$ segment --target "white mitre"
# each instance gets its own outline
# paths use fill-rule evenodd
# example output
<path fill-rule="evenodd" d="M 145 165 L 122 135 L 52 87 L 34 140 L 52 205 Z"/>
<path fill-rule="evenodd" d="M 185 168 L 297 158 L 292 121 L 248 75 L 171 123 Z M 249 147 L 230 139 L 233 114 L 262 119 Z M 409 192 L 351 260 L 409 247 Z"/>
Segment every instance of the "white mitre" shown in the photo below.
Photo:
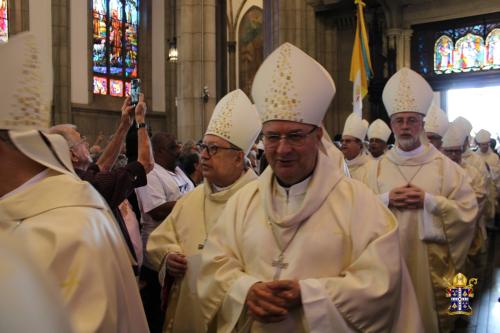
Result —
<path fill-rule="evenodd" d="M 51 85 L 49 81 L 52 76 L 52 64 L 40 55 L 37 41 L 34 35 L 28 32 L 24 32 L 14 36 L 6 43 L 0 45 L 0 59 L 9 61 L 0 61 L 0 111 L 0 129 L 9 130 L 9 136 L 13 143 L 24 155 L 41 164 L 59 172 L 70 174 L 74 174 L 67 142 L 62 136 L 54 134 L 47 134 L 40 131 L 48 128 L 50 123 L 51 95 Z"/>
<path fill-rule="evenodd" d="M 369 140 L 373 138 L 379 139 L 385 142 L 387 142 L 391 134 L 391 130 L 385 122 L 380 119 L 376 119 L 378 120 L 373 121 L 371 125 L 369 126 L 367 134 Z"/>
<path fill-rule="evenodd" d="M 489 131 L 482 129 L 476 134 L 475 139 L 475 141 L 478 143 L 489 143 L 491 139 L 491 134 Z"/>
<path fill-rule="evenodd" d="M 446 132 L 443 137 L 442 148 L 461 147 L 462 147 L 467 136 L 467 135 L 463 130 L 460 124 L 456 122 L 451 122 Z"/>
<path fill-rule="evenodd" d="M 446 114 L 433 102 L 425 118 L 425 123 L 424 128 L 425 132 L 431 132 L 437 134 L 442 137 L 443 137 L 447 130 L 449 126 L 449 122 Z"/>
<path fill-rule="evenodd" d="M 286 120 L 320 126 L 336 90 L 334 82 L 330 75 L 317 61 L 295 46 L 289 43 L 284 43 L 270 54 L 261 65 L 255 76 L 252 87 L 252 96 L 263 123 L 273 120 Z"/>
<path fill-rule="evenodd" d="M 261 124 L 260 119 L 255 107 L 245 93 L 241 90 L 237 89 L 224 96 L 216 105 L 205 134 L 212 134 L 226 140 L 244 151 L 245 155 L 249 152 L 257 137 L 261 129 Z"/>
<path fill-rule="evenodd" d="M 453 122 L 457 123 L 460 128 L 465 132 L 468 137 L 473 127 L 472 125 L 466 118 L 459 116 Z"/>
<path fill-rule="evenodd" d="M 390 78 L 384 88 L 382 96 L 383 102 L 389 116 L 402 112 L 416 112 L 425 115 L 426 114 L 433 99 L 433 92 L 430 86 L 424 78 L 414 71 L 408 68 L 402 68 Z"/>
<path fill-rule="evenodd" d="M 351 113 L 346 120 L 344 127 L 343 133 L 342 134 L 343 136 L 348 135 L 357 138 L 362 141 L 364 140 L 368 129 L 367 121 L 363 121 L 359 115 L 355 113 Z"/>

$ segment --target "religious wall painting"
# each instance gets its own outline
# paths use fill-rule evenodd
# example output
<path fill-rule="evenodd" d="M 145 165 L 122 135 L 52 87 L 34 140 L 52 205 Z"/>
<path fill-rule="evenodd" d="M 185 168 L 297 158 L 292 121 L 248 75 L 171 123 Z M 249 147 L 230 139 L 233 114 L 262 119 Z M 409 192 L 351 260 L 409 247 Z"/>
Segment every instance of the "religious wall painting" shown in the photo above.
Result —
<path fill-rule="evenodd" d="M 238 56 L 239 54 L 239 88 L 242 89 L 249 97 L 251 94 L 251 86 L 256 73 L 263 61 L 263 10 L 253 5 L 245 14 L 240 22 L 238 35 L 239 39 Z"/>
<path fill-rule="evenodd" d="M 0 44 L 8 41 L 8 36 L 9 32 L 8 25 L 8 9 L 7 4 L 8 0 L 0 0 Z"/>
<path fill-rule="evenodd" d="M 108 94 L 112 96 L 123 97 L 126 89 L 124 89 L 131 78 L 137 77 L 138 40 L 139 14 L 139 0 L 93 0 L 93 48 L 92 52 L 93 66 L 93 71 L 100 79 L 104 75 L 106 78 L 106 89 L 102 89 L 94 86 L 94 93 L 99 94 Z M 94 84 L 103 84 L 102 80 L 94 78 Z"/>

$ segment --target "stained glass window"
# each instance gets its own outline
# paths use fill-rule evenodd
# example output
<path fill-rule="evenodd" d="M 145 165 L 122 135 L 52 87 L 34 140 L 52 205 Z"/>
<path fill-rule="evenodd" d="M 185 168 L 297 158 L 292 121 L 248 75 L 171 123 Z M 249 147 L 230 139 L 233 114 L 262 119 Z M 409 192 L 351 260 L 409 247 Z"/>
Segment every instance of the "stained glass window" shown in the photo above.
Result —
<path fill-rule="evenodd" d="M 485 29 L 480 29 L 475 26 L 473 30 L 469 29 L 465 35 L 461 35 L 459 30 L 449 30 L 449 34 L 442 35 L 435 41 L 434 50 L 434 72 L 437 74 L 444 74 L 486 70 L 495 69 L 500 69 L 500 28 L 496 28 L 491 30 L 485 39 L 483 38 Z"/>
<path fill-rule="evenodd" d="M 8 15 L 7 4 L 7 0 L 0 0 L 0 43 L 4 43 L 7 42 L 8 38 Z"/>
<path fill-rule="evenodd" d="M 485 63 L 485 69 L 496 69 L 500 68 L 500 29 L 498 28 L 492 30 L 488 35 L 486 39 L 486 43 L 485 50 L 486 48 Z"/>
<path fill-rule="evenodd" d="M 130 79 L 137 77 L 138 34 L 139 18 L 139 0 L 93 0 L 93 59 L 94 85 L 94 93 L 121 97 L 127 93 Z"/>

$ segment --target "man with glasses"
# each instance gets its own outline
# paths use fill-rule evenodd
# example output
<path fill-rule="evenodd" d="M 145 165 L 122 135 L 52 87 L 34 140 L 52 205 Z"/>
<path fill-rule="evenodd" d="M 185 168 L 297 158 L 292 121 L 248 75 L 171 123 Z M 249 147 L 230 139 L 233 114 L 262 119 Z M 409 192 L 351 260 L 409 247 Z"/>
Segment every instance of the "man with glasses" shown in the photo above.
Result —
<path fill-rule="evenodd" d="M 390 124 L 396 140 L 395 148 L 387 152 L 385 158 L 373 162 L 367 173 L 367 184 L 391 210 L 398 220 L 401 252 L 407 264 L 417 296 L 422 317 L 426 332 L 448 331 L 453 328 L 452 316 L 447 315 L 449 300 L 445 296 L 446 281 L 452 281 L 454 275 L 462 270 L 475 228 L 475 221 L 478 210 L 476 198 L 463 170 L 440 152 L 432 145 L 426 143 L 423 119 L 428 110 L 433 98 L 433 92 L 428 83 L 417 73 L 404 67 L 390 78 L 383 91 L 383 102 L 390 118 Z"/>
<path fill-rule="evenodd" d="M 125 222 L 119 208 L 120 204 L 138 187 L 146 185 L 146 174 L 152 170 L 154 161 L 151 149 L 151 145 L 145 124 L 146 105 L 144 101 L 144 96 L 142 93 L 136 107 L 132 106 L 130 96 L 125 99 L 122 106 L 120 122 L 114 135 L 97 161 L 93 163 L 86 137 L 81 135 L 74 125 L 63 124 L 54 126 L 50 129 L 50 133 L 62 135 L 68 143 L 70 149 L 71 159 L 76 172 L 81 179 L 90 182 L 105 199 L 112 210 L 135 262 L 133 266 L 137 276 L 139 272 L 138 262 L 142 260 L 135 251 L 134 244 L 141 246 L 141 240 L 131 238 L 131 234 L 138 234 L 138 232 L 129 233 Z M 122 167 L 112 169 L 119 155 L 127 133 L 134 122 L 138 128 L 138 161 L 133 161 Z"/>
<path fill-rule="evenodd" d="M 22 246 L 43 270 L 47 278 L 52 279 L 57 287 L 55 296 L 62 299 L 74 332 L 147 332 L 147 325 L 137 284 L 131 269 L 130 255 L 111 211 L 105 201 L 89 183 L 80 180 L 74 172 L 67 141 L 59 135 L 44 133 L 38 129 L 46 129 L 50 122 L 51 98 L 49 78 L 52 69 L 48 62 L 44 63 L 36 48 L 36 39 L 30 33 L 23 33 L 13 37 L 9 42 L 0 46 L 0 59 L 10 59 L 0 63 L 0 76 L 7 79 L 0 82 L 0 154 L 0 229 L 7 233 L 9 238 Z M 29 313 L 28 309 L 18 309 L 16 304 L 8 304 L 9 309 L 26 321 L 42 324 L 36 316 L 44 316 L 45 310 L 26 317 L 19 314 Z M 43 306 L 26 277 L 19 276 L 17 280 L 30 295 L 30 302 Z M 0 257 L 1 274 L 16 274 L 4 267 L 6 261 Z M 1 325 L 6 322 L 0 317 L 0 332 L 16 332 Z M 0 292 L 2 300 L 10 296 Z M 44 331 L 36 328 L 28 331 Z M 4 307 L 0 311 L 5 315 Z"/>
<path fill-rule="evenodd" d="M 207 243 L 202 253 L 202 266 L 197 285 L 205 327 L 217 326 L 218 331 L 272 332 L 399 331 L 412 332 L 418 328 L 419 317 L 415 299 L 399 255 L 397 226 L 393 216 L 364 185 L 343 175 L 336 161 L 328 156 L 321 142 L 323 131 L 320 126 L 335 92 L 335 85 L 327 71 L 313 59 L 295 46 L 285 43 L 273 52 L 262 64 L 254 79 L 252 94 L 263 125 L 264 149 L 270 167 L 255 181 L 248 184 L 231 198 L 209 235 Z"/>
<path fill-rule="evenodd" d="M 199 309 L 195 286 L 200 260 L 200 254 L 203 250 L 207 236 L 214 225 L 230 197 L 246 184 L 257 178 L 253 170 L 246 167 L 245 158 L 261 128 L 259 117 L 255 108 L 242 90 L 236 90 L 223 97 L 216 106 L 202 142 L 198 145 L 201 156 L 201 167 L 205 182 L 177 202 L 172 212 L 162 224 L 151 235 L 147 243 L 148 257 L 155 269 L 161 272 L 161 281 L 166 281 L 162 276 L 167 276 L 167 281 L 173 282 L 168 296 L 164 331 L 183 332 L 205 332 Z"/>

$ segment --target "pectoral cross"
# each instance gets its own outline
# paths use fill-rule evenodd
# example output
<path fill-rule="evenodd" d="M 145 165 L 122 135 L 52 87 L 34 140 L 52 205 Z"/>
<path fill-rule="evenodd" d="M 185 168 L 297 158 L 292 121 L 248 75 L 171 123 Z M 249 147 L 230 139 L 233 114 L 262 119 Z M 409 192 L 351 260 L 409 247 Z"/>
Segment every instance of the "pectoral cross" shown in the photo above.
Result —
<path fill-rule="evenodd" d="M 288 267 L 288 263 L 284 262 L 284 255 L 282 254 L 280 254 L 277 260 L 273 260 L 272 262 L 272 266 L 275 267 L 276 267 L 276 272 L 274 275 L 273 280 L 278 280 L 280 276 L 281 272 L 282 269 L 286 269 Z"/>

